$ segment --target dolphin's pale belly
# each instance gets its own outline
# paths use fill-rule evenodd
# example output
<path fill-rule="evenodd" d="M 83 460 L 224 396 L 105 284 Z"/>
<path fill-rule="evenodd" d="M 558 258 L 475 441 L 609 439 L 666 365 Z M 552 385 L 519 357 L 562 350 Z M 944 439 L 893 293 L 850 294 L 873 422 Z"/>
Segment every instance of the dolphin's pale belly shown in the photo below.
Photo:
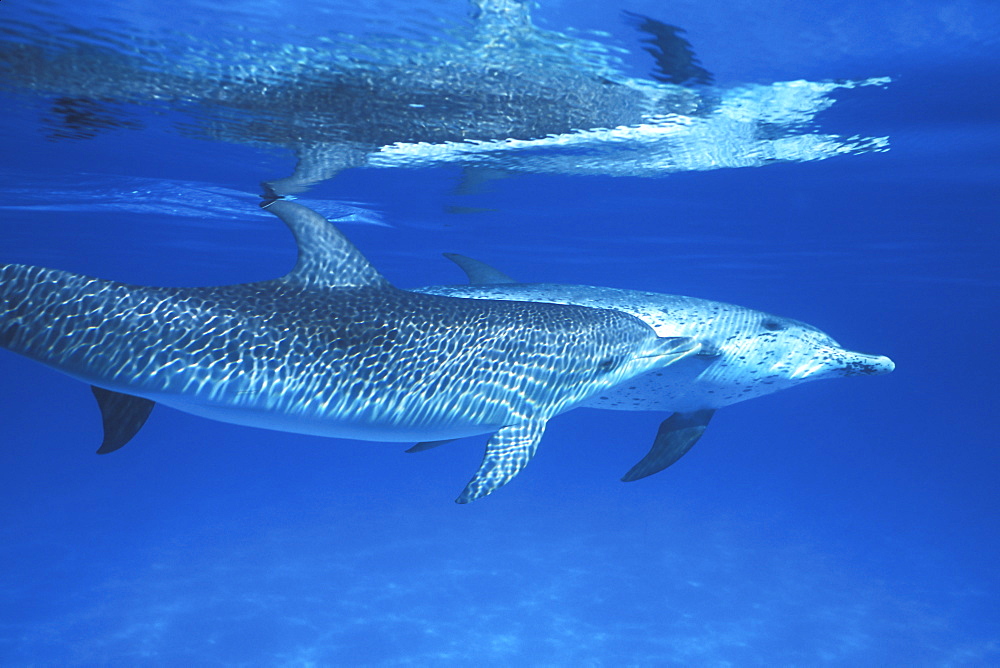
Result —
<path fill-rule="evenodd" d="M 327 437 L 374 441 L 403 442 L 453 439 L 493 432 L 505 425 L 500 421 L 493 423 L 464 420 L 457 414 L 441 414 L 417 425 L 413 424 L 414 415 L 399 416 L 394 420 L 391 416 L 360 414 L 350 419 L 334 414 L 320 416 L 265 410 L 252 406 L 243 406 L 201 403 L 182 396 L 147 395 L 146 398 L 187 413 L 227 423 L 279 431 Z"/>
<path fill-rule="evenodd" d="M 495 409 L 492 413 L 482 409 L 491 403 L 486 398 L 473 402 L 457 401 L 446 394 L 435 401 L 403 402 L 392 388 L 380 388 L 380 396 L 365 402 L 354 401 L 348 409 L 343 402 L 328 402 L 324 405 L 290 394 L 240 390 L 231 395 L 218 390 L 189 394 L 144 389 L 142 383 L 124 384 L 111 381 L 103 374 L 68 372 L 70 376 L 85 383 L 117 392 L 138 396 L 192 415 L 237 425 L 309 435 L 360 440 L 398 442 L 456 439 L 495 431 L 504 425 L 509 415 L 502 402 L 494 400 Z"/>

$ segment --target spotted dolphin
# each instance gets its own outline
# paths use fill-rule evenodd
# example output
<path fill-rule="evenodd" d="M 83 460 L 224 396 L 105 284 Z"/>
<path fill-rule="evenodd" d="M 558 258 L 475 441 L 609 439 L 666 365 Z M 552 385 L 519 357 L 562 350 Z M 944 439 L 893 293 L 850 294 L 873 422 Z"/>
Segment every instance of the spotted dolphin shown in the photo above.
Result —
<path fill-rule="evenodd" d="M 621 479 L 629 482 L 657 473 L 677 461 L 699 440 L 717 409 L 810 381 L 845 376 L 891 373 L 895 365 L 888 357 L 864 354 L 844 349 L 828 335 L 813 326 L 794 320 L 731 304 L 683 296 L 592 286 L 552 284 L 523 284 L 482 262 L 456 254 L 445 254 L 466 272 L 471 285 L 426 287 L 415 290 L 420 293 L 490 300 L 501 299 L 577 305 L 618 310 L 636 316 L 651 326 L 660 336 L 689 336 L 702 344 L 699 353 L 668 369 L 655 369 L 581 402 L 581 406 L 617 410 L 660 410 L 673 412 L 661 425 L 649 453 Z M 440 443 L 420 443 L 410 451 L 420 451 Z"/>
<path fill-rule="evenodd" d="M 109 452 L 124 445 L 141 428 L 155 402 L 221 421 L 300 433 L 379 441 L 445 439 L 492 432 L 481 467 L 456 501 L 465 503 L 486 495 L 510 480 L 532 457 L 549 418 L 630 377 L 665 366 L 697 352 L 698 345 L 685 337 L 660 338 L 641 320 L 618 311 L 549 304 L 477 301 L 407 292 L 393 287 L 332 224 L 306 206 L 289 201 L 276 201 L 265 207 L 290 227 L 300 250 L 297 264 L 287 276 L 263 282 L 216 287 L 174 288 L 133 286 L 52 269 L 0 264 L 0 345 L 91 384 L 104 418 L 105 437 L 99 452 Z"/>

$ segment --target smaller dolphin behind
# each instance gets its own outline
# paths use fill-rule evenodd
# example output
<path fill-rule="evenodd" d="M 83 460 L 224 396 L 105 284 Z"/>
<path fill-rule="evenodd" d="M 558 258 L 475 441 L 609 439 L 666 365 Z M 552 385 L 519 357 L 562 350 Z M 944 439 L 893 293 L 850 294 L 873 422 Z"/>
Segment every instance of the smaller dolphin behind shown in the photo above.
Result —
<path fill-rule="evenodd" d="M 578 305 L 618 310 L 636 316 L 654 328 L 659 336 L 689 336 L 702 344 L 699 353 L 670 368 L 650 371 L 582 402 L 581 406 L 617 410 L 663 410 L 673 412 L 661 425 L 648 454 L 625 474 L 622 481 L 633 481 L 656 473 L 675 463 L 700 439 L 716 409 L 814 380 L 845 376 L 886 374 L 895 368 L 890 358 L 847 351 L 824 332 L 802 322 L 735 305 L 683 296 L 601 287 L 577 285 L 519 283 L 502 272 L 471 258 L 451 253 L 445 254 L 466 272 L 471 285 L 426 287 L 415 290 L 420 293 L 488 300 L 513 300 Z M 417 452 L 442 443 L 419 443 L 408 451 Z"/>
<path fill-rule="evenodd" d="M 665 366 L 697 352 L 699 345 L 687 338 L 660 338 L 641 320 L 619 311 L 550 304 L 479 301 L 413 293 L 394 288 L 334 226 L 310 208 L 282 199 L 265 205 L 291 229 L 298 243 L 299 261 L 289 274 L 271 281 L 216 287 L 172 288 L 128 285 L 57 270 L 19 265 L 0 265 L 0 345 L 91 384 L 102 413 L 105 435 L 99 454 L 123 447 L 140 430 L 156 402 L 219 421 L 291 432 L 378 441 L 442 440 L 492 432 L 481 467 L 456 501 L 467 504 L 509 482 L 531 459 L 550 418 L 629 378 Z"/>

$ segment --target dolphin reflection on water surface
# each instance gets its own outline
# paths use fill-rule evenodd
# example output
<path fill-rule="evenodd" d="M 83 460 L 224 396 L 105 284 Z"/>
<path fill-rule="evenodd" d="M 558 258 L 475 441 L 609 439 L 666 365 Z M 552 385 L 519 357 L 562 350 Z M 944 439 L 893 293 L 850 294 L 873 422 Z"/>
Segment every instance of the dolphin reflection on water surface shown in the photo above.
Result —
<path fill-rule="evenodd" d="M 323 46 L 228 42 L 203 44 L 192 39 L 166 42 L 141 34 L 86 34 L 75 28 L 36 30 L 20 25 L 9 25 L 0 40 L 0 89 L 50 100 L 52 136 L 86 138 L 115 127 L 141 127 L 133 107 L 180 110 L 193 120 L 176 123 L 181 132 L 209 139 L 292 150 L 299 160 L 293 174 L 267 183 L 269 196 L 294 194 L 351 167 L 424 167 L 451 163 L 464 167 L 468 185 L 516 172 L 657 177 L 671 172 L 755 166 L 784 161 L 807 161 L 886 148 L 886 138 L 826 134 L 809 127 L 817 113 L 831 106 L 835 90 L 888 83 L 886 78 L 830 82 L 795 81 L 718 87 L 696 57 L 680 29 L 643 16 L 627 15 L 627 20 L 638 29 L 656 66 L 648 78 L 631 76 L 612 48 L 598 41 L 538 28 L 531 22 L 530 3 L 517 0 L 473 0 L 471 21 L 441 36 L 406 41 L 396 49 L 366 45 L 363 35 L 327 39 Z"/>

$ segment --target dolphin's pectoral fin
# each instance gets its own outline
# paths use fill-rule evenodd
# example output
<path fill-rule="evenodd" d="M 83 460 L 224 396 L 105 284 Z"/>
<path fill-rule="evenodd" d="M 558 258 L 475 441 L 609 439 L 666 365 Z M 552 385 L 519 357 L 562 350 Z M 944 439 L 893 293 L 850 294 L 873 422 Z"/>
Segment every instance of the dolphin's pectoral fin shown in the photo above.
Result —
<path fill-rule="evenodd" d="M 662 422 L 651 449 L 645 457 L 628 471 L 620 480 L 627 482 L 634 481 L 656 473 L 670 466 L 687 453 L 696 442 L 700 439 L 715 412 L 714 408 L 683 413 L 675 413 Z"/>
<path fill-rule="evenodd" d="M 521 423 L 503 427 L 490 438 L 487 444 L 484 458 L 479 470 L 456 500 L 457 503 L 465 504 L 491 493 L 511 480 L 526 464 L 533 456 L 546 427 L 546 419 L 534 419 Z"/>
<path fill-rule="evenodd" d="M 116 392 L 93 386 L 91 388 L 101 410 L 104 434 L 103 442 L 96 453 L 105 454 L 117 450 L 130 441 L 144 424 L 156 402 L 144 398 Z"/>
<path fill-rule="evenodd" d="M 405 451 L 407 453 L 414 453 L 421 452 L 432 449 L 445 444 L 450 443 L 459 439 L 446 439 L 442 440 L 421 442 L 416 444 Z"/>
<path fill-rule="evenodd" d="M 454 253 L 443 253 L 444 256 L 459 266 L 466 274 L 471 285 L 501 284 L 509 284 L 518 283 L 514 279 L 494 268 L 478 260 Z"/>

